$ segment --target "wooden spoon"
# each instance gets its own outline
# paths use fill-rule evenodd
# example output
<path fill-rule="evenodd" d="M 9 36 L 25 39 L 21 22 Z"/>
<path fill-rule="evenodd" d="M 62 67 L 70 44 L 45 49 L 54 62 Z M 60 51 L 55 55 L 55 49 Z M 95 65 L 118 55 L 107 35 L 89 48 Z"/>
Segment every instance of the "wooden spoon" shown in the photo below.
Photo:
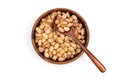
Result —
<path fill-rule="evenodd" d="M 106 70 L 105 66 L 90 52 L 81 42 L 77 39 L 73 32 L 73 31 L 72 27 L 69 31 L 65 32 L 60 32 L 57 27 L 55 23 L 56 17 L 53 22 L 53 27 L 55 31 L 59 31 L 60 33 L 68 36 L 72 38 L 84 51 L 91 60 L 101 72 L 105 72 Z"/>

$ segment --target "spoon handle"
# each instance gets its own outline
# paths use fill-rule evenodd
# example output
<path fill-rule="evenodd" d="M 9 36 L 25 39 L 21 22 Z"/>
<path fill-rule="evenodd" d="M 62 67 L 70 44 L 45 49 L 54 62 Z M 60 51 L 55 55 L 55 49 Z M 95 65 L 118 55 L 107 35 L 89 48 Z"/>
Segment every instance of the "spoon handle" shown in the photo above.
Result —
<path fill-rule="evenodd" d="M 72 31 L 70 35 L 69 35 L 78 45 L 79 43 L 80 48 L 81 47 L 91 60 L 101 72 L 105 72 L 106 70 L 105 66 L 91 53 L 85 46 L 83 46 L 81 42 L 77 39 L 73 33 Z"/>

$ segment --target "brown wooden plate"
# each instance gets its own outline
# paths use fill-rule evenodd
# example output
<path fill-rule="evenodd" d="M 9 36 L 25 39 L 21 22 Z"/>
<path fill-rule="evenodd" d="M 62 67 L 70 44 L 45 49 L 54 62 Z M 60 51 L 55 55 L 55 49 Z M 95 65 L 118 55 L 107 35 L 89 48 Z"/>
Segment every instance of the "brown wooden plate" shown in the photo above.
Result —
<path fill-rule="evenodd" d="M 57 61 L 53 61 L 53 60 L 49 58 L 45 58 L 42 52 L 41 54 L 38 49 L 37 44 L 35 42 L 35 32 L 36 26 L 37 28 L 40 24 L 42 18 L 44 18 L 53 12 L 57 11 L 68 12 L 69 12 L 71 16 L 72 14 L 76 15 L 78 17 L 78 21 L 82 23 L 82 24 L 85 29 L 85 39 L 86 42 L 85 45 L 86 48 L 89 42 L 89 38 L 90 34 L 89 36 L 89 30 L 86 22 L 81 15 L 74 11 L 69 9 L 63 8 L 56 8 L 54 9 L 48 10 L 48 11 L 44 13 L 39 17 L 38 18 L 35 22 L 33 27 L 32 30 L 31 39 L 32 37 L 32 43 L 34 48 L 38 55 L 44 59 L 45 60 L 51 63 L 58 64 L 65 64 L 73 61 L 79 58 L 84 52 L 83 50 L 78 54 L 74 56 L 76 57 L 72 58 L 71 58 L 61 62 Z"/>

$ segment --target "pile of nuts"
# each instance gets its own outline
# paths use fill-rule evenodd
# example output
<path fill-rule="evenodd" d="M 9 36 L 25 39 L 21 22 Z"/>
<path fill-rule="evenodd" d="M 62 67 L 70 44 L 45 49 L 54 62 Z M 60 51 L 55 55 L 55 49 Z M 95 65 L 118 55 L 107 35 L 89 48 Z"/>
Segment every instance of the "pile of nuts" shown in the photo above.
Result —
<path fill-rule="evenodd" d="M 85 30 L 82 26 L 82 25 L 78 20 L 76 15 L 70 15 L 70 13 L 69 12 L 65 12 L 57 11 L 58 12 L 54 12 L 49 15 L 41 20 L 40 23 L 40 24 L 37 28 L 36 26 L 35 35 L 35 41 L 38 47 L 38 49 L 44 56 L 45 57 L 51 59 L 55 61 L 65 61 L 67 59 L 74 58 L 74 56 L 80 53 L 82 49 L 81 48 L 78 44 L 77 44 L 68 36 L 62 34 L 57 31 L 57 32 L 52 28 L 52 24 L 54 20 L 55 17 L 57 17 L 56 21 L 55 19 L 55 24 L 56 24 L 59 30 L 59 31 L 63 32 L 65 31 L 69 31 L 72 26 L 74 30 L 73 30 L 75 35 L 79 40 L 82 44 L 85 44 Z"/>

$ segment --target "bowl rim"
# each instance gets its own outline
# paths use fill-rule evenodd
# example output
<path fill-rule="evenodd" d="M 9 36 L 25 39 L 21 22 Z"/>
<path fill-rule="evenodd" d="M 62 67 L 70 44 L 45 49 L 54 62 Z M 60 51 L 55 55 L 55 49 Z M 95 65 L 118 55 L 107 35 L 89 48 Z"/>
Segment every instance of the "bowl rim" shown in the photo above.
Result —
<path fill-rule="evenodd" d="M 57 11 L 63 11 L 70 12 L 71 14 L 71 12 L 76 15 L 78 16 L 76 17 L 79 17 L 82 21 L 84 23 L 86 30 L 87 35 L 86 33 L 87 37 L 86 42 L 85 44 L 85 47 L 87 47 L 89 42 L 90 36 L 89 29 L 87 24 L 83 17 L 78 13 L 70 9 L 66 8 L 53 8 L 55 9 L 51 9 L 41 14 L 34 23 L 33 27 L 32 28 L 31 38 L 32 44 L 34 49 L 41 58 L 48 62 L 55 64 L 66 64 L 74 61 L 80 57 L 84 52 L 83 50 L 75 57 L 69 60 L 65 61 L 57 62 L 59 61 L 54 61 L 44 57 L 38 50 L 36 45 L 34 37 L 36 36 L 34 36 L 35 30 L 35 29 L 42 18 L 52 12 Z"/>

